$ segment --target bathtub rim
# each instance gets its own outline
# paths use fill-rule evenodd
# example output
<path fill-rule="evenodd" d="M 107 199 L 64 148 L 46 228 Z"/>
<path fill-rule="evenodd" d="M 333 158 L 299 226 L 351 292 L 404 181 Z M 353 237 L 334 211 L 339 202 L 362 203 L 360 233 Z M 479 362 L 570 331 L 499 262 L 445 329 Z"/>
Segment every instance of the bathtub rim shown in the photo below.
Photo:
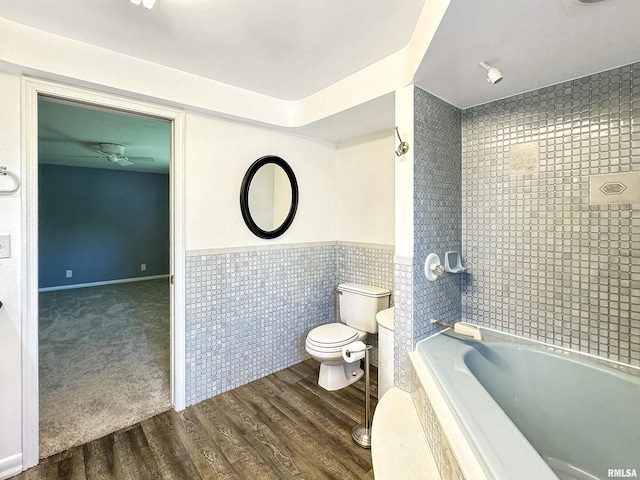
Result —
<path fill-rule="evenodd" d="M 426 341 L 418 342 L 412 360 L 419 380 L 429 401 L 440 400 L 441 409 L 432 403 L 433 410 L 442 427 L 442 431 L 465 477 L 476 479 L 559 479 L 524 435 L 470 370 L 465 360 L 466 353 L 474 348 L 467 341 L 476 344 L 494 340 L 483 337 L 483 341 L 477 341 L 453 333 L 449 334 L 450 329 L 444 329 L 445 335 L 436 334 L 427 339 L 438 342 L 431 348 L 420 348 Z M 466 467 L 475 468 L 475 472 L 467 474 Z M 451 348 L 451 341 L 458 349 Z M 447 419 L 446 426 L 442 419 Z M 441 337 L 444 345 L 437 337 Z"/>
<path fill-rule="evenodd" d="M 493 480 L 493 478 L 487 471 L 476 448 L 462 429 L 457 415 L 442 391 L 442 387 L 418 352 L 414 351 L 408 354 L 418 380 L 421 384 L 427 398 L 430 403 L 441 426 L 442 432 L 451 448 L 453 454 L 465 478 L 484 480 Z"/>
<path fill-rule="evenodd" d="M 482 341 L 505 341 L 504 337 L 508 337 L 508 341 L 514 343 L 521 345 L 529 345 L 534 344 L 536 349 L 558 356 L 567 356 L 574 361 L 577 360 L 574 356 L 581 357 L 586 357 L 585 363 L 597 367 L 604 367 L 636 377 L 640 377 L 640 367 L 579 350 L 557 345 L 511 333 L 479 325 L 471 324 L 483 331 L 484 336 Z M 418 345 L 432 337 L 448 332 L 452 332 L 452 328 L 447 328 L 417 342 L 414 351 L 418 351 Z"/>
<path fill-rule="evenodd" d="M 419 346 L 428 340 L 445 333 L 450 337 L 457 337 L 463 340 L 468 339 L 453 333 L 451 328 L 447 328 L 419 341 L 409 355 L 416 376 L 421 385 L 428 400 L 431 404 L 444 436 L 465 477 L 476 479 L 493 479 L 492 469 L 487 465 L 483 456 L 474 442 L 472 435 L 468 433 L 462 422 L 456 409 L 442 384 L 438 374 L 419 351 Z M 592 354 L 531 339 L 513 334 L 476 325 L 483 331 L 483 339 L 478 343 L 487 342 L 500 342 L 516 346 L 523 346 L 571 361 L 582 362 L 593 368 L 606 370 L 610 373 L 632 376 L 637 380 L 640 376 L 640 367 L 605 358 Z M 495 402 L 488 392 L 482 387 L 486 394 Z"/>

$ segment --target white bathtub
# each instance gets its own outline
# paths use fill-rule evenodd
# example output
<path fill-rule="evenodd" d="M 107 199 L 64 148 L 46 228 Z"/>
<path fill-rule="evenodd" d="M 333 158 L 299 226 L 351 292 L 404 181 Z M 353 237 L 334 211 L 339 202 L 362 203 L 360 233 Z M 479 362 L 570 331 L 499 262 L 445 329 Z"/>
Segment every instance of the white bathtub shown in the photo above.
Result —
<path fill-rule="evenodd" d="M 462 436 L 471 456 L 485 478 L 522 480 L 635 478 L 640 472 L 640 381 L 638 369 L 624 367 L 592 357 L 505 335 L 483 329 L 483 341 L 470 340 L 447 331 L 424 340 L 417 345 L 413 360 L 420 358 L 438 390 L 438 398 L 443 399 Z M 474 471 L 465 467 L 464 452 L 460 456 L 462 471 Z M 452 451 L 458 449 L 453 434 Z M 433 395 L 426 388 L 426 395 L 433 401 Z M 447 430 L 446 421 L 441 427 Z"/>

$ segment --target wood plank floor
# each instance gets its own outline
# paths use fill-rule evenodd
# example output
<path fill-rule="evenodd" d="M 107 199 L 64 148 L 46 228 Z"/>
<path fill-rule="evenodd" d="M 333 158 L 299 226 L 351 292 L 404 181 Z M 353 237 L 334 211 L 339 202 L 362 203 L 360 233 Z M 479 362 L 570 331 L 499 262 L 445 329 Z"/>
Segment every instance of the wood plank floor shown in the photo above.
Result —
<path fill-rule="evenodd" d="M 318 363 L 311 359 L 190 407 L 182 412 L 169 411 L 99 439 L 65 451 L 44 460 L 37 466 L 12 478 L 18 480 L 46 479 L 51 480 L 117 479 L 130 480 L 157 479 L 195 480 L 203 479 L 373 479 L 370 451 L 357 446 L 351 439 L 351 429 L 364 420 L 364 382 L 360 381 L 349 387 L 336 392 L 325 391 L 317 385 Z M 377 386 L 377 370 L 371 367 L 372 412 L 376 404 Z"/>

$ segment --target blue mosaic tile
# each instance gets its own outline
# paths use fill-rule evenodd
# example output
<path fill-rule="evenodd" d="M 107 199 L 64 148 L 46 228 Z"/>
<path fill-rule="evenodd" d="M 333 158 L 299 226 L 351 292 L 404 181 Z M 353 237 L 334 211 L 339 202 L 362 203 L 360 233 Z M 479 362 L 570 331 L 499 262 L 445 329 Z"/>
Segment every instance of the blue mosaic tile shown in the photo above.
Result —
<path fill-rule="evenodd" d="M 424 277 L 424 263 L 429 253 L 438 253 L 443 264 L 445 251 L 462 251 L 461 160 L 461 111 L 417 87 L 414 91 L 414 245 L 413 265 L 395 264 L 396 307 L 394 341 L 394 379 L 397 387 L 410 392 L 412 368 L 408 356 L 418 341 L 438 331 L 439 327 L 430 323 L 432 317 L 452 324 L 461 318 L 461 299 L 462 275 L 447 273 L 433 283 Z"/>
<path fill-rule="evenodd" d="M 393 289 L 393 258 L 391 250 L 354 246 L 333 245 L 294 247 L 243 252 L 187 256 L 186 261 L 187 282 L 186 289 L 186 395 L 188 406 L 299 362 L 308 357 L 303 345 L 308 331 L 319 325 L 335 321 L 336 285 L 343 281 L 354 281 Z"/>
<path fill-rule="evenodd" d="M 186 363 L 187 405 L 192 404 L 287 367 L 306 358 L 304 343 L 308 331 L 318 325 L 334 321 L 335 247 L 330 246 L 266 250 L 187 257 L 186 346 Z"/>
<path fill-rule="evenodd" d="M 412 370 L 408 355 L 413 349 L 413 274 L 413 269 L 411 265 L 406 265 L 396 262 L 394 271 L 395 279 L 395 294 L 394 339 L 394 382 L 395 386 L 406 391 L 410 391 L 411 381 L 410 375 Z"/>
<path fill-rule="evenodd" d="M 444 266 L 445 251 L 462 251 L 462 216 L 461 135 L 461 110 L 416 87 L 414 97 L 414 264 L 413 345 L 437 331 L 441 328 L 429 322 L 432 317 L 452 324 L 461 319 L 461 289 L 463 274 L 446 273 L 434 282 L 428 281 L 424 274 L 424 263 L 429 253 L 437 253 Z"/>
<path fill-rule="evenodd" d="M 472 108 L 462 112 L 463 246 L 468 274 L 465 279 L 462 297 L 463 317 L 470 322 L 638 366 L 640 362 L 640 241 L 640 204 L 589 205 L 589 176 L 594 175 L 640 171 L 640 62 Z M 509 174 L 511 146 L 536 141 L 539 151 L 539 167 L 537 172 L 526 174 Z"/>
<path fill-rule="evenodd" d="M 338 244 L 336 257 L 337 283 L 352 282 L 370 285 L 388 289 L 391 293 L 389 306 L 393 306 L 394 279 L 394 247 L 379 248 L 349 244 Z M 372 365 L 378 366 L 378 335 L 367 335 L 366 343 L 374 347 L 370 352 L 370 360 Z M 339 316 L 338 304 L 336 300 L 336 319 Z"/>

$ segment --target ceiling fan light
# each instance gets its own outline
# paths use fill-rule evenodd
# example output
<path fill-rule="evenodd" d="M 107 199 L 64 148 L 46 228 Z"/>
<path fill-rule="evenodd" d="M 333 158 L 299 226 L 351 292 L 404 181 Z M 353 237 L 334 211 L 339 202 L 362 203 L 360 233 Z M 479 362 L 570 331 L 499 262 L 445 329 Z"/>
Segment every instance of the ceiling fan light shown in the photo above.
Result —
<path fill-rule="evenodd" d="M 137 6 L 139 6 L 141 4 L 141 0 L 130 0 L 131 3 Z"/>
<path fill-rule="evenodd" d="M 156 0 L 142 0 L 142 4 L 145 9 L 152 9 L 155 4 Z"/>

